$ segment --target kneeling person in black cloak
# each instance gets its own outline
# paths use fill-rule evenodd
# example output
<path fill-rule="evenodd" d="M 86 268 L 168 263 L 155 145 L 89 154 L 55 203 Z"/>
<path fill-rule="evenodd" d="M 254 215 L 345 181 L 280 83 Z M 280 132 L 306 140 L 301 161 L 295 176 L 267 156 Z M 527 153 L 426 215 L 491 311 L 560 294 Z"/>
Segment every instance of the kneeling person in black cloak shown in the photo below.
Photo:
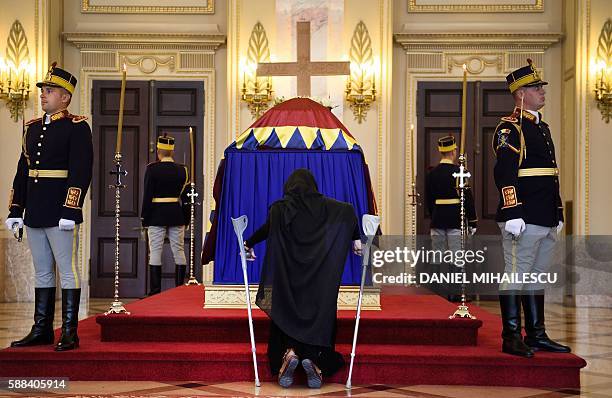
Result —
<path fill-rule="evenodd" d="M 335 351 L 335 344 L 337 317 L 337 298 L 346 259 L 352 247 L 354 254 L 361 255 L 361 242 L 355 210 L 350 204 L 328 198 L 319 193 L 314 177 L 308 169 L 297 169 L 289 177 L 284 186 L 284 197 L 270 205 L 267 221 L 245 243 L 245 248 L 254 259 L 253 245 L 266 239 L 267 246 L 256 303 L 271 319 L 268 353 L 272 375 L 278 374 L 279 385 L 289 387 L 293 382 L 293 374 L 300 360 L 307 376 L 308 386 L 312 388 L 320 388 L 323 375 L 329 377 L 345 365 L 342 355 Z"/>

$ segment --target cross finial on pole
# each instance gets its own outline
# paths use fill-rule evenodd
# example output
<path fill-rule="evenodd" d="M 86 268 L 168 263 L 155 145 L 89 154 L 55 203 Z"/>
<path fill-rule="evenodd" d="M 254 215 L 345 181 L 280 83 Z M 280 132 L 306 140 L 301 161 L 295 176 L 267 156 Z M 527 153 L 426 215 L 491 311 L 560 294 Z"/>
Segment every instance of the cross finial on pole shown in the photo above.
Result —
<path fill-rule="evenodd" d="M 452 174 L 453 177 L 459 179 L 459 188 L 464 188 L 467 186 L 466 181 L 471 177 L 471 173 L 465 169 L 464 165 L 460 163 L 459 167 L 459 171 L 458 173 L 456 172 Z"/>

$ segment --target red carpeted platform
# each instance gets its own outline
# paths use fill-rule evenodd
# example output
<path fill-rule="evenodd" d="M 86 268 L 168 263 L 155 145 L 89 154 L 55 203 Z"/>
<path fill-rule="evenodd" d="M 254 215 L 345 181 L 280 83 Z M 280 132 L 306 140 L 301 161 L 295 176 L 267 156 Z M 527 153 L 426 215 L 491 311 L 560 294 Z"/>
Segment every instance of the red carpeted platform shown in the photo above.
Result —
<path fill-rule="evenodd" d="M 57 354 L 48 346 L 0 350 L 0 377 L 17 376 L 61 376 L 76 380 L 196 380 L 206 382 L 251 381 L 253 377 L 246 310 L 206 310 L 202 309 L 203 287 L 181 287 L 128 305 L 131 316 L 91 317 L 80 322 L 79 331 L 82 346 L 77 350 Z M 447 320 L 456 306 L 436 296 L 426 295 L 396 295 L 382 295 L 383 311 L 364 313 L 352 383 L 489 385 L 564 388 L 576 388 L 580 386 L 579 370 L 586 365 L 584 360 L 572 354 L 537 353 L 535 358 L 525 359 L 503 354 L 500 350 L 500 319 L 473 305 L 469 307 L 478 320 Z M 255 311 L 255 332 L 258 337 L 258 360 L 262 380 L 274 380 L 267 369 L 266 345 L 267 321 L 263 313 Z M 341 311 L 339 315 L 338 350 L 345 354 L 348 363 L 355 311 Z M 328 381 L 345 383 L 347 371 L 346 367 Z"/>
<path fill-rule="evenodd" d="M 96 316 L 96 322 L 101 325 L 101 341 L 116 341 L 135 342 L 156 341 L 236 343 L 250 341 L 247 323 L 246 310 L 231 310 L 203 309 L 203 288 L 182 287 L 160 295 L 133 303 L 130 307 L 132 315 L 104 316 Z M 441 303 L 428 296 L 389 295 L 382 297 L 382 311 L 362 311 L 362 320 L 360 324 L 360 341 L 399 345 L 477 345 L 478 330 L 482 325 L 482 321 L 466 319 L 451 320 L 446 317 L 432 318 L 430 310 L 437 311 L 436 305 Z M 355 316 L 355 311 L 339 311 L 337 343 L 352 344 Z M 254 326 L 257 342 L 268 342 L 269 318 L 254 306 Z M 451 314 L 452 310 L 439 308 Z M 444 304 L 442 308 L 450 308 Z"/>

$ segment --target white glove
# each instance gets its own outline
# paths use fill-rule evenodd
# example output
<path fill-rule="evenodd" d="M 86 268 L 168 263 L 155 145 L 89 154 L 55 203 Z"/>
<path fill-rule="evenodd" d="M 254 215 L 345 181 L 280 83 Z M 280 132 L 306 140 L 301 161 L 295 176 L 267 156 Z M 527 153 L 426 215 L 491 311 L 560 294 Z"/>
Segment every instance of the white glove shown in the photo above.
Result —
<path fill-rule="evenodd" d="M 75 227 L 75 221 L 61 218 L 59 221 L 59 229 L 65 231 L 70 231 L 74 229 Z"/>
<path fill-rule="evenodd" d="M 559 221 L 558 226 L 556 228 L 557 234 L 560 234 L 562 230 L 564 225 L 563 221 Z"/>
<path fill-rule="evenodd" d="M 470 227 L 472 226 L 468 227 L 468 231 L 470 236 L 472 236 L 476 234 L 477 230 L 477 228 L 475 227 Z"/>
<path fill-rule="evenodd" d="M 8 218 L 5 223 L 5 224 L 7 228 L 8 229 L 13 232 L 17 229 L 23 227 L 23 219 L 21 218 Z"/>
<path fill-rule="evenodd" d="M 513 219 L 506 221 L 504 228 L 505 230 L 516 237 L 518 237 L 526 228 L 524 220 L 521 218 L 516 218 L 518 219 Z"/>

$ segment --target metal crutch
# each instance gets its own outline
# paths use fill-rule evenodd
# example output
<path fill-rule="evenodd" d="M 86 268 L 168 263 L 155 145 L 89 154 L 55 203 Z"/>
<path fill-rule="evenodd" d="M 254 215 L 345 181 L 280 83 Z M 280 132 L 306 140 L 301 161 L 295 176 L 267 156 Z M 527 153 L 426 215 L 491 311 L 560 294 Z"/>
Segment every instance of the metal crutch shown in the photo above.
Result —
<path fill-rule="evenodd" d="M 365 247 L 363 251 L 362 264 L 362 271 L 360 289 L 359 291 L 355 327 L 351 355 L 351 359 L 348 377 L 346 384 L 346 389 L 351 389 L 351 383 L 354 360 L 359 326 L 363 292 L 365 281 L 370 249 L 375 235 L 380 224 L 380 217 L 368 214 L 364 214 L 362 220 L 362 226 L 367 239 Z"/>
<path fill-rule="evenodd" d="M 255 378 L 255 386 L 260 388 L 260 382 L 258 372 L 255 341 L 254 334 L 251 303 L 246 262 L 246 254 L 244 248 L 243 232 L 244 232 L 248 224 L 248 219 L 246 214 L 235 219 L 231 218 L 235 233 L 237 237 L 240 250 L 241 264 L 242 266 L 248 315 L 250 336 L 251 345 Z"/>

